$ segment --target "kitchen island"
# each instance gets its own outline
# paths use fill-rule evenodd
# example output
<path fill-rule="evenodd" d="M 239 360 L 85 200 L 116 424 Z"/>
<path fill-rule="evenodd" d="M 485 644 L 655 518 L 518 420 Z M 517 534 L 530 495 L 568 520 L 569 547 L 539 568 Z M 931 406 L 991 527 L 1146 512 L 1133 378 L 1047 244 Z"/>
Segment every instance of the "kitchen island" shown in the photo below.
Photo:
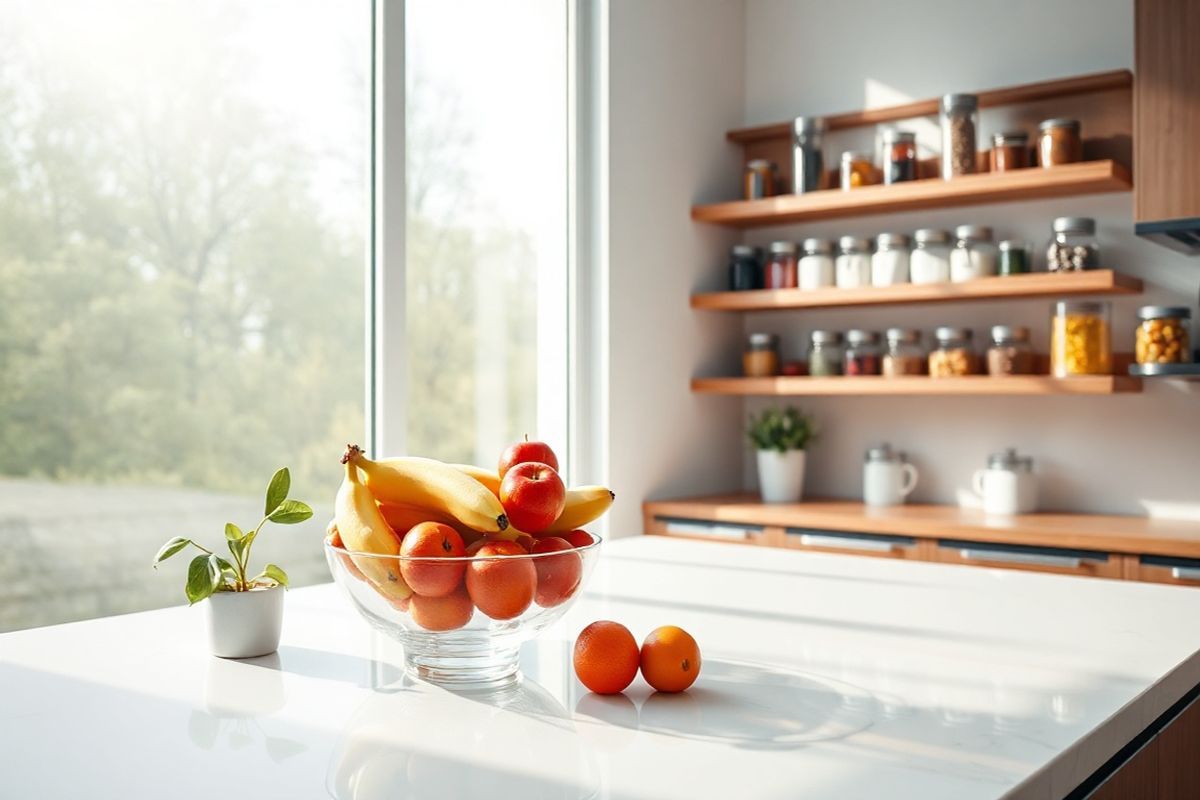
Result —
<path fill-rule="evenodd" d="M 282 646 L 275 655 L 238 662 L 208 656 L 200 608 L 177 608 L 0 635 L 0 798 L 212 798 L 235 786 L 239 796 L 260 798 L 527 797 L 668 798 L 1055 798 L 1086 795 L 1116 756 L 1136 767 L 1145 729 L 1187 702 L 1200 680 L 1200 591 L 1176 587 L 638 536 L 608 543 L 583 596 L 561 623 L 522 650 L 523 683 L 492 693 L 452 693 L 405 678 L 397 645 L 372 632 L 333 585 L 289 592 Z M 586 692 L 569 671 L 571 641 L 581 626 L 595 619 L 619 619 L 640 638 L 660 624 L 679 624 L 695 634 L 705 655 L 700 679 L 688 693 L 654 695 L 639 677 L 624 695 L 602 697 Z M 1127 769 L 1117 777 L 1143 787 L 1157 774 L 1147 767 L 1141 777 Z M 1126 797 L 1101 785 L 1096 797 Z"/>

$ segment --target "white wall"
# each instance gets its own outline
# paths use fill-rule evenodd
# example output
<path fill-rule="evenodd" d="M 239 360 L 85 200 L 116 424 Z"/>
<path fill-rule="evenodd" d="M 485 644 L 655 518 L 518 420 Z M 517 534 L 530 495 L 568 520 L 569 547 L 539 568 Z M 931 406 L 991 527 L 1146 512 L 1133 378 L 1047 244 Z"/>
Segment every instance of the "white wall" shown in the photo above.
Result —
<path fill-rule="evenodd" d="M 746 0 L 744 124 L 756 124 L 937 95 L 1132 66 L 1132 0 L 1069 0 L 987 3 L 936 0 L 902 3 Z M 797 403 L 816 416 L 823 433 L 812 454 L 809 491 L 824 495 L 854 497 L 861 491 L 861 454 L 868 445 L 885 439 L 910 452 L 923 473 L 915 499 L 951 503 L 965 495 L 970 475 L 993 450 L 1013 445 L 1035 457 L 1047 507 L 1083 511 L 1200 516 L 1200 384 L 1148 383 L 1144 394 L 1093 398 L 822 398 Z M 1145 279 L 1146 295 L 1113 302 L 1116 349 L 1132 351 L 1133 313 L 1140 304 L 1167 302 L 1195 307 L 1200 277 L 1200 258 L 1189 258 L 1136 238 L 1132 232 L 1130 195 L 1108 195 L 865 218 L 750 232 L 745 241 L 901 231 L 974 222 L 993 225 L 1001 238 L 1024 238 L 1043 247 L 1053 216 L 1084 215 L 1098 218 L 1105 265 Z M 993 323 L 1029 324 L 1044 351 L 1049 303 L 1025 301 L 977 305 L 838 310 L 749 315 L 744 330 L 770 330 L 783 334 L 785 352 L 800 355 L 806 333 L 814 327 L 862 327 L 971 325 L 980 338 Z M 738 364 L 733 357 L 715 367 L 696 359 L 697 374 L 733 373 Z M 744 459 L 745 485 L 753 486 L 752 462 Z M 719 141 L 722 129 L 695 133 Z M 722 280 L 714 270 L 710 286 Z M 981 134 L 992 131 L 986 119 Z"/>

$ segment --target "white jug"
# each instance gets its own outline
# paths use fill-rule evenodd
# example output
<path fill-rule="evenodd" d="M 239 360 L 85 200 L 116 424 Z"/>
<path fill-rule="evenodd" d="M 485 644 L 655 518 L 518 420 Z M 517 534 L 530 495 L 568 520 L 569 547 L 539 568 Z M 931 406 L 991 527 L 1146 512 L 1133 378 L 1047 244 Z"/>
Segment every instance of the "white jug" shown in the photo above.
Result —
<path fill-rule="evenodd" d="M 983 510 L 986 514 L 1007 515 L 1030 513 L 1036 510 L 1037 500 L 1036 481 L 1032 469 L 1032 458 L 1018 456 L 1015 450 L 1010 448 L 1003 452 L 990 455 L 987 469 L 977 470 L 973 476 L 973 486 L 975 493 L 981 497 Z"/>
<path fill-rule="evenodd" d="M 915 489 L 918 479 L 918 471 L 914 466 L 906 461 L 903 453 L 895 453 L 888 445 L 867 449 L 863 471 L 863 500 L 866 505 L 880 507 L 899 505 L 904 503 L 908 495 Z"/>

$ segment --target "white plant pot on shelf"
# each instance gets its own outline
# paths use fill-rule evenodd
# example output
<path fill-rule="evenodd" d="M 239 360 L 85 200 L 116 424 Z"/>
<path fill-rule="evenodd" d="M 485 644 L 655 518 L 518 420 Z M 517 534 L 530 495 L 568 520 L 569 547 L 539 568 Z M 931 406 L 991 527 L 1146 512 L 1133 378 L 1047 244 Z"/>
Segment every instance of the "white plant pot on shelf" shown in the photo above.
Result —
<path fill-rule="evenodd" d="M 756 455 L 761 496 L 764 503 L 797 503 L 802 499 L 806 457 L 806 452 L 802 450 L 791 450 L 781 453 L 775 450 L 759 450 Z"/>
<path fill-rule="evenodd" d="M 281 633 L 285 590 L 282 585 L 243 592 L 214 592 L 207 601 L 207 617 L 210 648 L 213 655 L 224 658 L 250 658 L 274 653 L 278 649 Z"/>

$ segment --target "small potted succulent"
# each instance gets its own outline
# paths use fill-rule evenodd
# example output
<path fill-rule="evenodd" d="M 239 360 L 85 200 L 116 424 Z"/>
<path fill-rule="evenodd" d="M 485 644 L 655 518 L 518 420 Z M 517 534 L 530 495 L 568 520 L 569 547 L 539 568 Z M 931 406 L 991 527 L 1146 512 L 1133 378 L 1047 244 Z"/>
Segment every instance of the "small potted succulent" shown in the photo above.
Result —
<path fill-rule="evenodd" d="M 805 468 L 805 449 L 815 436 L 811 419 L 792 406 L 782 409 L 765 409 L 758 418 L 751 414 L 747 436 L 757 455 L 757 464 L 761 496 L 765 503 L 788 503 L 801 501 Z"/>
<path fill-rule="evenodd" d="M 190 539 L 175 536 L 161 547 L 154 559 L 154 566 L 189 547 L 200 551 L 189 564 L 185 592 L 190 605 L 208 599 L 208 626 L 211 651 L 214 655 L 225 658 L 246 658 L 270 654 L 278 648 L 282 624 L 283 594 L 288 582 L 287 574 L 275 564 L 267 564 L 260 573 L 250 578 L 248 566 L 252 544 L 266 523 L 295 524 L 309 519 L 314 512 L 307 504 L 287 497 L 290 490 L 290 473 L 286 467 L 276 472 L 267 489 L 264 517 L 253 530 L 246 532 L 233 523 L 225 524 L 225 539 L 231 558 L 227 559 Z"/>

